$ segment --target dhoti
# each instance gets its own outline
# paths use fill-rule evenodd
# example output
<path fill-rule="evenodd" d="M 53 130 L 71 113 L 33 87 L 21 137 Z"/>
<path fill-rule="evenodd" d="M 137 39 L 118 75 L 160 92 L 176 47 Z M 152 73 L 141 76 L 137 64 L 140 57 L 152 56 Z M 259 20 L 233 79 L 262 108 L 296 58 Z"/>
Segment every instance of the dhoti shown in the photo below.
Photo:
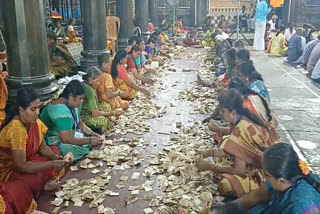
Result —
<path fill-rule="evenodd" d="M 265 37 L 264 39 L 266 27 L 266 22 L 258 23 L 256 21 L 255 26 L 255 30 L 254 43 L 254 47 L 253 45 L 254 50 L 263 51 L 265 50 Z"/>

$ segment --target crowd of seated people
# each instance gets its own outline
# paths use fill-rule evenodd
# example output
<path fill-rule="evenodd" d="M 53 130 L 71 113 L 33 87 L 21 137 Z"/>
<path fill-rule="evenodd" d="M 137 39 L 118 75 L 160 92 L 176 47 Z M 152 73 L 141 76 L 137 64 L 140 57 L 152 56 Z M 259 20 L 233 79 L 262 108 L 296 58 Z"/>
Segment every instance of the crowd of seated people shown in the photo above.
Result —
<path fill-rule="evenodd" d="M 164 31 L 155 31 L 147 42 L 136 36 L 129 39 L 127 50 L 120 50 L 112 57 L 108 54 L 103 54 L 98 57 L 99 66 L 89 67 L 82 77 L 83 81 L 71 80 L 64 88 L 61 94 L 42 108 L 37 92 L 31 87 L 23 86 L 18 90 L 17 99 L 12 109 L 6 114 L 6 108 L 8 97 L 8 90 L 3 76 L 0 75 L 0 180 L 0 212 L 21 214 L 30 213 L 36 209 L 37 205 L 34 199 L 43 191 L 49 191 L 58 189 L 58 181 L 64 174 L 65 168 L 70 164 L 74 164 L 89 154 L 92 149 L 99 146 L 103 142 L 102 134 L 108 132 L 112 120 L 117 120 L 129 107 L 131 101 L 139 95 L 138 91 L 149 97 L 151 93 L 145 86 L 153 83 L 153 71 L 147 65 L 158 61 L 163 64 L 167 58 L 170 51 L 171 41 Z M 64 37 L 64 32 L 59 24 L 55 33 L 52 29 L 47 31 L 47 37 L 50 56 L 50 71 L 58 77 L 62 77 L 76 73 L 76 64 L 63 41 L 57 41 L 56 37 Z"/>
<path fill-rule="evenodd" d="M 271 20 L 267 23 L 265 35 L 266 52 L 275 57 L 286 57 L 285 62 L 293 66 L 298 66 L 303 68 L 308 71 L 307 75 L 316 82 L 320 83 L 320 61 L 319 63 L 320 55 L 320 30 L 317 34 L 314 28 L 307 25 L 303 27 L 294 28 L 291 22 L 286 30 L 282 24 L 277 29 L 275 24 L 274 24 L 274 30 L 270 23 L 275 23 Z M 316 34 L 316 38 L 312 37 Z"/>
<path fill-rule="evenodd" d="M 215 207 L 216 213 L 231 213 L 230 207 L 234 208 L 233 212 L 246 213 L 269 213 L 271 209 L 278 213 L 309 213 L 307 210 L 320 211 L 320 189 L 320 180 L 318 176 L 307 171 L 306 163 L 300 160 L 290 144 L 283 143 L 276 130 L 278 123 L 277 119 L 270 107 L 270 98 L 267 89 L 264 84 L 261 74 L 257 72 L 250 58 L 249 50 L 231 48 L 226 53 L 228 70 L 224 74 L 223 82 L 218 82 L 216 86 L 219 94 L 219 104 L 211 116 L 207 118 L 202 123 L 208 123 L 208 127 L 214 134 L 213 138 L 217 145 L 210 149 L 202 152 L 199 159 L 195 160 L 199 171 L 213 172 L 215 181 L 218 181 L 218 189 L 221 195 L 226 197 L 228 201 L 238 198 L 237 200 Z M 307 201 L 300 198 L 300 191 L 307 191 L 309 195 Z M 213 156 L 214 162 L 206 159 Z M 219 90 L 220 86 L 224 90 Z"/>

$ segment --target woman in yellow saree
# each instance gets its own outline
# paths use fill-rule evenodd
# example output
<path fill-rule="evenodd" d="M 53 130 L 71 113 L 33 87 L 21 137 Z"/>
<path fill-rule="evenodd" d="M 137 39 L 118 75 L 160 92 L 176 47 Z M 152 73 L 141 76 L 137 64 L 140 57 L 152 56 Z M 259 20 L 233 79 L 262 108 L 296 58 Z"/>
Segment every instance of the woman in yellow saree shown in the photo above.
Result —
<path fill-rule="evenodd" d="M 6 115 L 5 110 L 8 98 L 8 89 L 4 79 L 2 75 L 0 75 L 0 129 L 6 118 Z"/>
<path fill-rule="evenodd" d="M 260 118 L 243 108 L 243 101 L 239 92 L 235 89 L 231 89 L 219 99 L 219 104 L 221 108 L 221 113 L 226 121 L 231 123 L 232 127 L 232 134 L 224 141 L 222 143 L 218 149 L 213 149 L 203 152 L 203 158 L 206 158 L 210 156 L 224 159 L 221 163 L 213 164 L 207 161 L 201 160 L 197 162 L 199 171 L 208 171 L 208 170 L 221 175 L 221 180 L 218 187 L 221 194 L 226 197 L 239 197 L 259 187 L 266 179 L 261 166 L 261 159 L 264 151 L 275 143 L 270 138 L 268 132 L 268 127 Z M 232 157 L 232 161 L 228 160 L 228 157 Z"/>
<path fill-rule="evenodd" d="M 286 45 L 286 40 L 284 35 L 285 29 L 286 28 L 282 25 L 281 24 L 277 33 L 272 39 L 272 44 L 270 52 L 270 55 L 280 57 L 286 56 L 288 51 L 288 47 Z"/>
<path fill-rule="evenodd" d="M 112 74 L 113 81 L 115 88 L 127 93 L 129 95 L 127 99 L 133 99 L 138 96 L 136 91 L 140 91 L 145 94 L 145 95 L 150 96 L 150 92 L 146 89 L 139 86 L 132 81 L 130 79 L 126 70 L 124 66 L 126 65 L 127 61 L 127 53 L 125 50 L 121 50 L 116 53 L 112 66 L 111 74 Z"/>

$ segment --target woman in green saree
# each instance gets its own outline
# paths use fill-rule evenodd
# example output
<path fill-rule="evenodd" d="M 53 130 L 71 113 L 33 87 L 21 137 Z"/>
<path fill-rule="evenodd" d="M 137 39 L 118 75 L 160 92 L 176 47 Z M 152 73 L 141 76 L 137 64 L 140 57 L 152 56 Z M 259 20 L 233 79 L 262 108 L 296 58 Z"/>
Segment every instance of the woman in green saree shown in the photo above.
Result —
<path fill-rule="evenodd" d="M 49 146 L 57 146 L 62 156 L 65 156 L 67 153 L 72 152 L 75 158 L 75 162 L 79 160 L 90 152 L 93 146 L 97 146 L 101 144 L 102 140 L 101 136 L 94 132 L 83 123 L 80 118 L 81 106 L 84 100 L 85 92 L 83 85 L 77 80 L 73 80 L 69 82 L 61 95 L 58 99 L 53 101 L 44 108 L 40 116 L 41 120 L 45 123 L 49 130 L 45 137 L 46 141 Z"/>
<path fill-rule="evenodd" d="M 101 73 L 101 72 L 98 68 L 93 66 L 88 69 L 86 74 L 83 76 L 85 93 L 85 97 L 83 107 L 83 113 L 82 117 L 84 122 L 87 126 L 95 131 L 100 132 L 108 132 L 109 128 L 109 118 L 112 116 L 118 117 L 122 114 L 122 110 L 116 110 L 112 111 L 109 103 L 105 102 L 98 103 L 97 92 L 96 94 L 96 89 L 99 83 L 97 80 Z"/>

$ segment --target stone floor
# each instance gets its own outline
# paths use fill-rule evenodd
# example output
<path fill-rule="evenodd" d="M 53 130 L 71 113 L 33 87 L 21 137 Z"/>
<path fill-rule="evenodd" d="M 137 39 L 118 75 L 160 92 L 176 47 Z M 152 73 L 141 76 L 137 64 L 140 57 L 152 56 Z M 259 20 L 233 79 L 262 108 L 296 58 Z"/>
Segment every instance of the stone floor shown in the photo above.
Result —
<path fill-rule="evenodd" d="M 264 53 L 252 51 L 253 60 L 257 70 L 262 74 L 271 97 L 272 109 L 274 109 L 280 120 L 280 124 L 278 131 L 284 141 L 292 144 L 299 150 L 301 155 L 305 157 L 314 167 L 319 168 L 320 164 L 320 155 L 318 152 L 320 148 L 319 136 L 320 132 L 320 88 L 318 84 L 310 80 L 306 75 L 304 70 L 298 70 L 288 65 L 283 64 L 284 58 L 275 58 L 269 57 Z"/>
<path fill-rule="evenodd" d="M 313 166 L 318 168 L 320 165 L 320 155 L 317 151 L 320 147 L 319 137 L 320 129 L 320 88 L 309 80 L 302 71 L 297 70 L 282 63 L 283 59 L 279 58 L 270 58 L 266 54 L 252 51 L 252 58 L 258 71 L 262 73 L 271 96 L 272 107 L 278 116 L 280 121 L 278 131 L 284 142 L 292 143 L 303 159 L 307 159 Z M 153 101 L 160 105 L 165 105 L 169 106 L 165 115 L 162 118 L 152 119 L 148 121 L 151 126 L 151 131 L 144 135 L 144 139 L 151 142 L 149 146 L 145 149 L 144 153 L 156 153 L 162 150 L 164 142 L 169 142 L 170 135 L 158 134 L 169 132 L 175 128 L 176 121 L 185 124 L 201 121 L 205 116 L 190 114 L 192 107 L 192 102 L 177 100 L 179 92 L 191 86 L 196 80 L 196 71 L 186 72 L 180 72 L 182 68 L 200 69 L 199 63 L 194 61 L 180 60 L 174 60 L 173 62 L 178 69 L 177 72 L 166 72 L 162 79 L 163 80 L 165 89 L 160 92 Z M 108 197 L 103 204 L 116 209 L 117 213 L 126 214 L 135 214 L 142 213 L 142 211 L 147 205 L 146 201 L 140 200 L 128 207 L 125 206 L 125 200 L 129 193 L 127 190 L 117 190 L 121 193 L 119 197 Z M 53 193 L 43 193 L 38 200 L 40 211 L 52 212 L 54 207 L 49 203 L 53 198 Z M 82 208 L 76 208 L 71 206 L 66 210 L 71 210 L 75 213 L 80 214 L 85 214 L 96 213 L 96 209 L 89 209 L 86 203 Z M 84 170 L 79 172 L 67 172 L 65 179 L 73 177 L 82 178 L 87 178 L 91 175 L 87 175 Z M 114 180 L 114 176 L 119 177 L 118 172 L 112 172 L 112 179 L 107 187 L 114 191 L 117 180 Z M 135 171 L 142 171 L 143 167 L 124 171 L 122 175 L 130 175 Z M 182 55 L 188 55 L 205 50 L 194 49 L 189 49 Z M 176 103 L 170 107 L 169 103 Z"/>
<path fill-rule="evenodd" d="M 189 114 L 192 110 L 192 103 L 188 101 L 178 100 L 179 92 L 189 87 L 197 81 L 197 74 L 196 70 L 200 69 L 199 62 L 179 60 L 172 60 L 178 72 L 166 72 L 162 79 L 164 83 L 163 88 L 166 88 L 160 92 L 153 101 L 160 106 L 167 106 L 166 114 L 162 118 L 152 119 L 148 121 L 151 127 L 151 131 L 144 135 L 144 140 L 150 142 L 150 145 L 146 148 L 144 152 L 146 155 L 160 152 L 163 148 L 165 143 L 170 142 L 170 134 L 163 134 L 166 133 L 170 133 L 176 126 L 176 122 L 180 122 L 185 125 L 199 121 L 199 123 L 204 116 Z M 119 172 L 117 171 L 111 173 L 112 178 L 108 186 L 108 189 L 121 193 L 119 197 L 108 197 L 103 203 L 105 207 L 111 207 L 117 209 L 116 213 L 127 214 L 139 214 L 143 213 L 143 209 L 147 207 L 148 202 L 144 200 L 140 200 L 136 202 L 128 207 L 125 206 L 125 201 L 130 193 L 125 189 L 119 190 L 115 187 L 119 181 L 119 176 L 131 176 L 134 171 L 143 173 L 145 163 L 142 163 L 142 167 Z M 54 193 L 43 192 L 37 201 L 39 206 L 39 210 L 51 213 L 55 207 L 49 203 L 54 199 Z M 84 204 L 81 208 L 71 206 L 67 209 L 61 209 L 60 211 L 70 210 L 77 214 L 86 214 L 97 213 L 96 209 L 89 209 L 88 204 Z M 66 179 L 74 178 L 86 179 L 90 178 L 90 172 L 86 170 L 81 170 L 76 172 L 67 172 L 62 181 Z M 189 49 L 181 55 L 191 55 L 195 50 Z M 190 72 L 182 72 L 181 70 L 186 67 L 194 70 Z M 146 179 L 144 178 L 139 180 L 139 183 L 143 183 Z M 132 185 L 138 185 L 137 181 L 129 184 Z"/>

